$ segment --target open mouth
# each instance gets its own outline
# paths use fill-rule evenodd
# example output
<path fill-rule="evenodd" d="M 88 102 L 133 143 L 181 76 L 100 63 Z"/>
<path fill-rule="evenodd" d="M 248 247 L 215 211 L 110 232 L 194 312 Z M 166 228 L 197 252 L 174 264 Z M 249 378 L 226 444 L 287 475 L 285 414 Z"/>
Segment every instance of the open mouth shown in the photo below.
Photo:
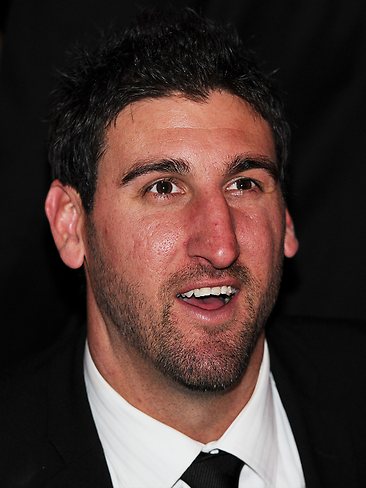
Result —
<path fill-rule="evenodd" d="M 228 304 L 238 291 L 238 290 L 228 284 L 223 286 L 209 287 L 198 288 L 190 290 L 186 292 L 177 294 L 177 297 L 193 306 L 208 310 L 216 310 Z"/>

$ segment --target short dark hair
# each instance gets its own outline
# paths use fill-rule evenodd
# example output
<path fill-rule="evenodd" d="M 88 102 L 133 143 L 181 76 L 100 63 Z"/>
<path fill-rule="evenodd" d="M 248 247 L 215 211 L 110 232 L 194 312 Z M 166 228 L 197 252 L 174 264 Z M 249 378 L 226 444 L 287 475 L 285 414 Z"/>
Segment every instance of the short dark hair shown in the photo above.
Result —
<path fill-rule="evenodd" d="M 252 108 L 270 124 L 273 132 L 281 182 L 283 182 L 289 135 L 288 125 L 284 117 L 282 103 L 272 80 L 260 71 L 251 53 L 247 50 L 232 27 L 219 25 L 200 16 L 191 9 L 186 8 L 178 13 L 156 11 L 144 12 L 125 32 L 115 32 L 104 37 L 94 51 L 79 50 L 72 66 L 60 76 L 52 97 L 50 120 L 49 158 L 52 167 L 53 177 L 77 189 L 87 213 L 92 210 L 98 170 L 98 162 L 104 150 L 106 129 L 116 118 L 122 109 L 131 103 L 142 99 L 164 97 L 178 92 L 190 99 L 204 102 L 212 90 L 222 90 L 238 96 L 247 101 Z"/>

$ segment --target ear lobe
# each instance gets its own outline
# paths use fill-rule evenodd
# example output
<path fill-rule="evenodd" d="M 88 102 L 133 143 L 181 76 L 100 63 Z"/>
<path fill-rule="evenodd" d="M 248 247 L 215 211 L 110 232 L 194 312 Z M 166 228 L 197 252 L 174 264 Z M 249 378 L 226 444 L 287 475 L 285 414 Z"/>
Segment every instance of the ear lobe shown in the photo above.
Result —
<path fill-rule="evenodd" d="M 75 269 L 83 265 L 85 250 L 82 236 L 82 232 L 84 212 L 79 194 L 73 188 L 64 185 L 57 180 L 52 183 L 48 193 L 45 204 L 45 210 L 50 226 L 53 237 L 61 258 L 66 265 Z"/>
<path fill-rule="evenodd" d="M 285 223 L 285 228 L 284 251 L 284 255 L 289 258 L 294 256 L 297 252 L 299 245 L 296 235 L 294 225 L 290 214 L 286 208 Z"/>

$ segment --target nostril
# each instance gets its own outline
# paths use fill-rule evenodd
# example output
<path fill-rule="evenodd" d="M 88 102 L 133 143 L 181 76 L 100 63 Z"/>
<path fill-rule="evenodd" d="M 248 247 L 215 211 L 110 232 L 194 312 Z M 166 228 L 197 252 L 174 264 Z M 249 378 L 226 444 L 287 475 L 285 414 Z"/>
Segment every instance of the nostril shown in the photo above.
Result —
<path fill-rule="evenodd" d="M 213 236 L 203 235 L 203 233 L 198 233 L 195 238 L 190 240 L 188 246 L 188 253 L 190 257 L 201 258 L 209 263 L 214 267 L 218 269 L 223 269 L 232 265 L 238 258 L 240 253 L 239 246 L 235 233 L 233 231 L 232 233 L 220 234 Z"/>

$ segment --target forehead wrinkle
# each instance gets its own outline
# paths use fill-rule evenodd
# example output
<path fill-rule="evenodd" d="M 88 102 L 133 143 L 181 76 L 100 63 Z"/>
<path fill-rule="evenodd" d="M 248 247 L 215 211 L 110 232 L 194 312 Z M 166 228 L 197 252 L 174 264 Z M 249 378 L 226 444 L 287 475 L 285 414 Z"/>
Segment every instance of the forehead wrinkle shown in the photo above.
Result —
<path fill-rule="evenodd" d="M 260 155 L 237 155 L 233 160 L 229 161 L 226 165 L 226 174 L 229 176 L 233 176 L 239 173 L 247 171 L 253 169 L 262 169 L 268 172 L 272 176 L 275 181 L 279 181 L 279 172 L 277 163 L 272 160 L 266 156 Z"/>
<path fill-rule="evenodd" d="M 121 186 L 123 186 L 131 181 L 136 178 L 143 175 L 155 172 L 174 173 L 182 175 L 190 172 L 190 166 L 187 161 L 181 159 L 169 158 L 167 159 L 162 159 L 156 160 L 154 159 L 140 160 L 134 163 L 130 169 L 122 176 L 121 181 Z"/>

